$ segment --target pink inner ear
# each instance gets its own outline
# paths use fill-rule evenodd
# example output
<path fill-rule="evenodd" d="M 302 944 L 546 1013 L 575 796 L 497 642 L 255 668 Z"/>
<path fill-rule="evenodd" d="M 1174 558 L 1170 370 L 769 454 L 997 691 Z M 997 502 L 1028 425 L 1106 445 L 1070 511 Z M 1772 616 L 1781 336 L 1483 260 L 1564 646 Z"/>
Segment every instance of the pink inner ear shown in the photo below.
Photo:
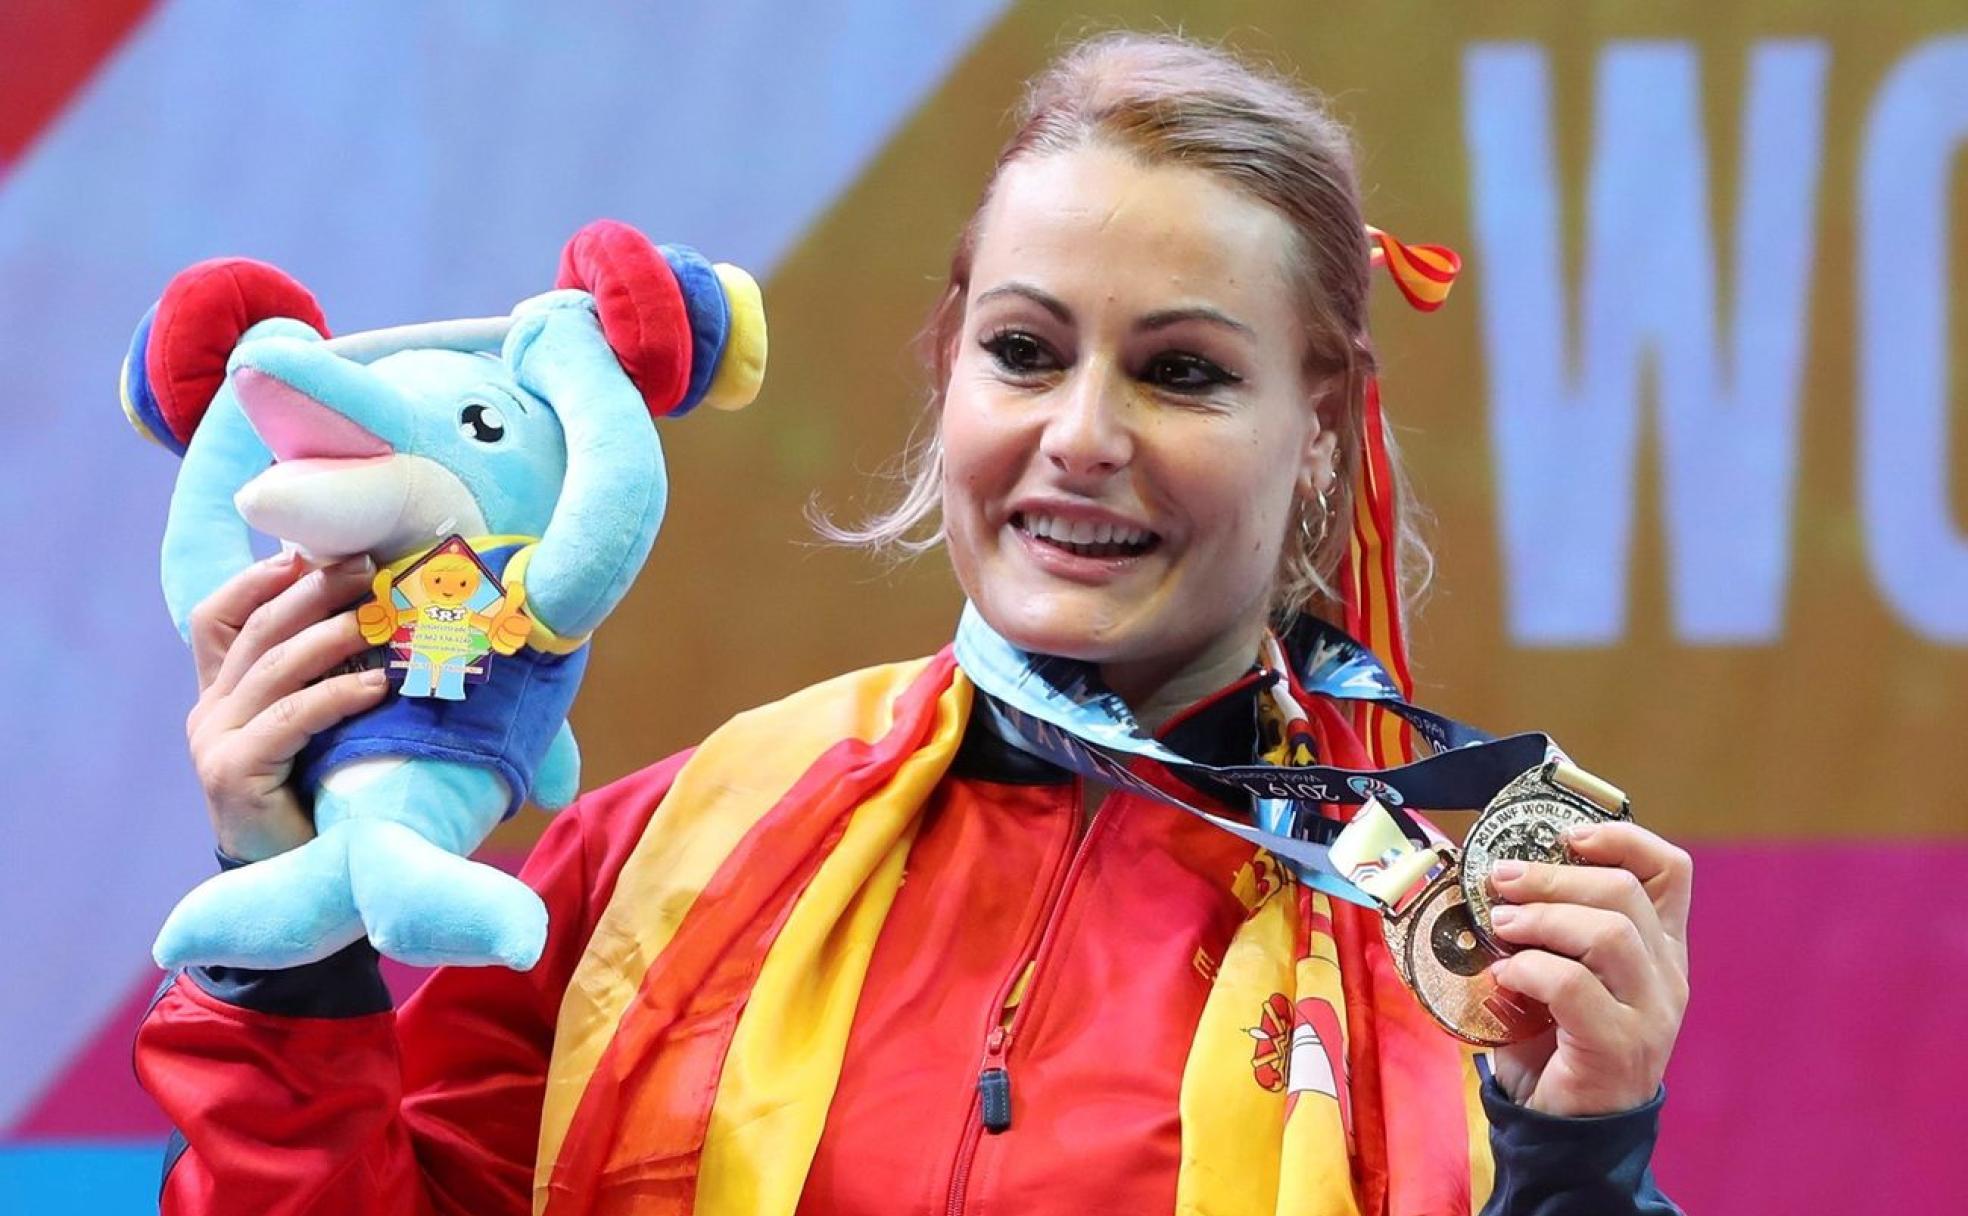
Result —
<path fill-rule="evenodd" d="M 237 398 L 255 432 L 280 461 L 316 458 L 364 458 L 392 455 L 392 449 L 385 442 L 344 415 L 273 376 L 248 366 L 235 370 L 232 379 Z"/>

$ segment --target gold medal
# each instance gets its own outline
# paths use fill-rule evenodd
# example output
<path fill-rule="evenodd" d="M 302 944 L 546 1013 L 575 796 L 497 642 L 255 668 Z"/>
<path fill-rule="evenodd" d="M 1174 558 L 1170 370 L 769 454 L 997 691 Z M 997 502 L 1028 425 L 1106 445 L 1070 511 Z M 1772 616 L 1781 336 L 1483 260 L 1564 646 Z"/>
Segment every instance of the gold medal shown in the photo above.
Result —
<path fill-rule="evenodd" d="M 1397 920 L 1407 926 L 1404 940 L 1405 979 L 1429 1015 L 1454 1036 L 1480 1046 L 1498 1046 L 1533 1038 L 1553 1024 L 1545 1007 L 1498 985 L 1487 968 L 1503 956 L 1478 934 L 1462 891 L 1459 871 L 1452 867 L 1436 877 Z"/>
<path fill-rule="evenodd" d="M 1564 832 L 1573 827 L 1632 818 L 1625 794 L 1562 760 L 1553 760 L 1512 780 L 1488 805 L 1468 834 L 1461 856 L 1461 889 L 1476 928 L 1485 941 L 1507 953 L 1509 948 L 1495 938 L 1491 918 L 1493 900 L 1488 881 L 1497 862 L 1507 860 L 1567 865 L 1577 861 L 1563 841 Z"/>

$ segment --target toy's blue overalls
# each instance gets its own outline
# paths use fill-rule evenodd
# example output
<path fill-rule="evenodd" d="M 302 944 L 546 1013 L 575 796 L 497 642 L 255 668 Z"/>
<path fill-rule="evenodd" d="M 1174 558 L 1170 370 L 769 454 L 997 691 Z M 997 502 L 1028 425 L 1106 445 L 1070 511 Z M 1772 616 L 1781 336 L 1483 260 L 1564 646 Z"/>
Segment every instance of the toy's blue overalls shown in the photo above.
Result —
<path fill-rule="evenodd" d="M 311 786 L 328 770 L 359 758 L 385 756 L 425 757 L 482 765 L 500 773 L 512 794 L 506 815 L 514 814 L 525 800 L 537 768 L 570 709 L 588 658 L 589 646 L 585 642 L 567 654 L 548 653 L 526 645 L 511 656 L 493 656 L 488 679 L 459 701 L 426 696 L 391 695 L 380 705 L 317 734 L 297 758 L 296 775 Z M 498 538 L 502 543 L 474 548 L 487 568 L 503 579 L 514 556 L 531 541 L 526 538 Z M 387 643 L 373 652 L 378 662 L 390 651 Z"/>

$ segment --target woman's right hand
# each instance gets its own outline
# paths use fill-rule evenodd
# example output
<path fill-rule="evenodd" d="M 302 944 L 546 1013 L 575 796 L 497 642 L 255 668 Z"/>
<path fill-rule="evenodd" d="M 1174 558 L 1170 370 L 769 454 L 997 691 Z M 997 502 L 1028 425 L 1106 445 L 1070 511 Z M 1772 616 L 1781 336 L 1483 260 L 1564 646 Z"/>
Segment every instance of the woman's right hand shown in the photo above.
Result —
<path fill-rule="evenodd" d="M 247 568 L 221 586 L 191 613 L 189 633 L 201 693 L 187 720 L 189 748 L 221 851 L 244 862 L 261 860 L 301 845 L 315 835 L 310 814 L 289 783 L 295 757 L 313 735 L 381 701 L 388 683 L 382 668 L 322 677 L 368 647 L 352 611 L 336 612 L 366 591 L 375 568 L 364 556 L 312 570 L 294 553 L 283 553 Z"/>

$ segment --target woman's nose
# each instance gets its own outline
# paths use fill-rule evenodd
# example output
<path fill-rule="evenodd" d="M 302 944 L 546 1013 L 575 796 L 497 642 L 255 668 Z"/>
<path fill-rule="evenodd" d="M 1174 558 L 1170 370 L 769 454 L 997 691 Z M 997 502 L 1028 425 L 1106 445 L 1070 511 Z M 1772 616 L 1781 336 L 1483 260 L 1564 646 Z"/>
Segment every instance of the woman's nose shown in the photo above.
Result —
<path fill-rule="evenodd" d="M 1126 420 L 1126 388 L 1096 367 L 1083 364 L 1078 373 L 1062 386 L 1041 440 L 1041 452 L 1057 470 L 1072 477 L 1102 477 L 1124 468 L 1132 457 L 1133 439 Z"/>

